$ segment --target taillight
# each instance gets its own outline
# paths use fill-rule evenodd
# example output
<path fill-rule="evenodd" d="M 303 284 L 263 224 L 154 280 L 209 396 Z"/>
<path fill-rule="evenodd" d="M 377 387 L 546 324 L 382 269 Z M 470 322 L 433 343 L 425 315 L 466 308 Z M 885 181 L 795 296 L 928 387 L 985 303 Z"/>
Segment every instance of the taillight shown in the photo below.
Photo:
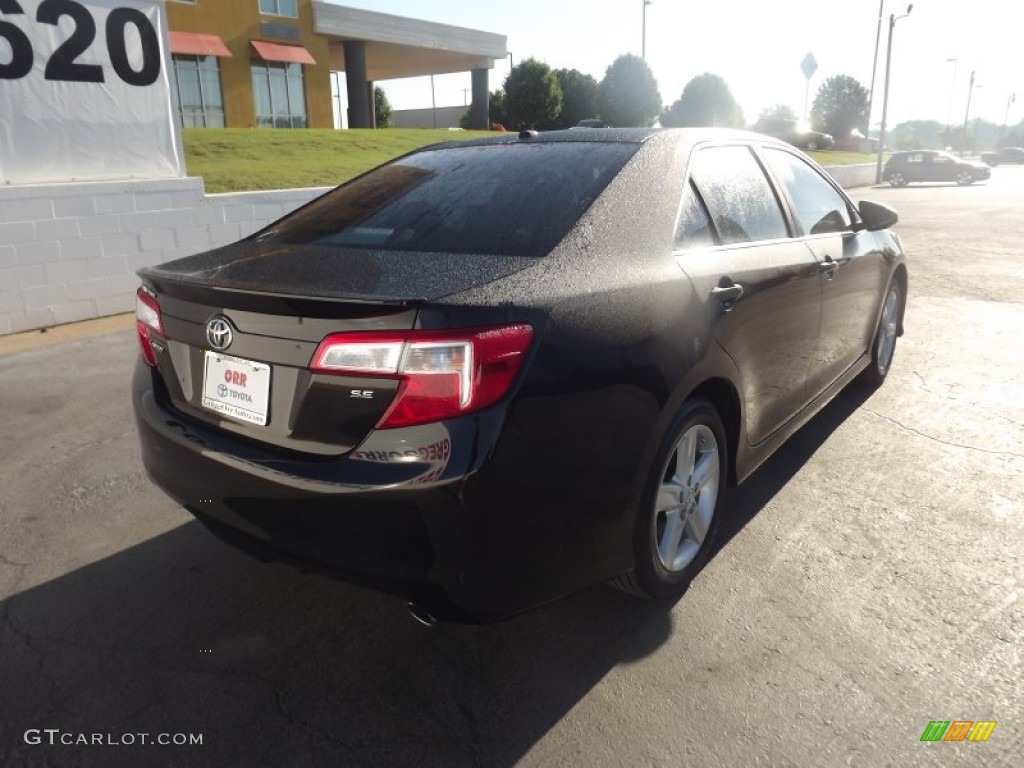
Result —
<path fill-rule="evenodd" d="M 396 332 L 360 332 L 332 334 L 322 341 L 312 359 L 311 371 L 328 374 L 386 377 L 402 381 L 394 400 L 377 425 L 378 428 L 391 428 L 425 423 L 461 415 L 486 407 L 498 401 L 507 393 L 519 370 L 532 339 L 532 326 L 523 324 L 482 328 Z"/>
<path fill-rule="evenodd" d="M 153 368 L 157 365 L 157 357 L 150 336 L 150 332 L 162 337 L 164 336 L 160 307 L 155 298 L 141 286 L 137 291 L 136 310 L 136 329 L 140 347 L 140 352 L 144 361 Z"/>

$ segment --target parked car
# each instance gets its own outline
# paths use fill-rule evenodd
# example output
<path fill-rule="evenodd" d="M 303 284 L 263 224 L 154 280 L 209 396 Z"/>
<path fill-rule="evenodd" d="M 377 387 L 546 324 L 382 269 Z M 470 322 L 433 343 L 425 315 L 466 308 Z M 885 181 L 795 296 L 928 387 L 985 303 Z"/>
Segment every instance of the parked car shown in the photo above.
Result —
<path fill-rule="evenodd" d="M 1001 163 L 1008 163 L 1019 164 L 1024 163 L 1024 148 L 1018 147 L 1004 147 L 995 152 L 982 154 L 982 160 L 990 166 L 995 166 Z"/>
<path fill-rule="evenodd" d="M 889 372 L 907 298 L 907 271 L 892 209 L 874 202 L 853 203 L 825 172 L 794 148 L 757 134 L 715 129 L 611 129 L 600 131 L 531 132 L 438 145 L 411 153 L 348 182 L 236 244 L 141 270 L 137 307 L 138 362 L 132 388 L 143 462 L 151 478 L 218 536 L 262 558 L 291 561 L 402 596 L 420 620 L 499 620 L 608 579 L 630 593 L 669 599 L 679 596 L 712 553 L 727 506 L 727 487 L 742 481 L 852 380 L 880 386 Z"/>
<path fill-rule="evenodd" d="M 835 144 L 834 139 L 832 135 L 811 130 L 798 121 L 782 118 L 762 118 L 755 124 L 754 129 L 759 132 L 786 142 L 798 148 L 811 151 L 829 149 Z"/>
<path fill-rule="evenodd" d="M 969 185 L 976 181 L 989 179 L 991 174 L 989 167 L 982 163 L 963 160 L 945 151 L 931 150 L 894 152 L 887 161 L 883 170 L 883 179 L 895 187 L 901 187 L 913 182 L 955 182 L 961 185 Z"/>
<path fill-rule="evenodd" d="M 796 147 L 809 151 L 822 150 L 830 149 L 834 144 L 834 139 L 831 134 L 819 132 L 811 130 L 805 130 L 786 135 L 780 138 Z"/>

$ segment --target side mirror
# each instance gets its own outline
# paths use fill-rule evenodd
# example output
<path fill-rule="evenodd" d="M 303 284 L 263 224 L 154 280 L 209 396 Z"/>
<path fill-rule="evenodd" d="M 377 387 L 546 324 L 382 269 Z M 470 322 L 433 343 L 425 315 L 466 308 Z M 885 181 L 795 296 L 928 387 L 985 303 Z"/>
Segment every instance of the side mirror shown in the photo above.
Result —
<path fill-rule="evenodd" d="M 898 214 L 894 209 L 886 205 L 876 202 L 865 200 L 858 203 L 858 209 L 866 231 L 877 231 L 893 227 L 898 221 Z"/>

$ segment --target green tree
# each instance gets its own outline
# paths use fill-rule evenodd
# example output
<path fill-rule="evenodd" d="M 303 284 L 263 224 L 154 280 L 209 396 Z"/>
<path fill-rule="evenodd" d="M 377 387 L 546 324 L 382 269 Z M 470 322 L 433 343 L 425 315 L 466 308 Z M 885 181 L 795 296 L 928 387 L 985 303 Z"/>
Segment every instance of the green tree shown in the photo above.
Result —
<path fill-rule="evenodd" d="M 391 125 L 393 112 L 392 107 L 383 89 L 379 86 L 375 86 L 374 91 L 374 100 L 375 120 L 377 128 L 389 128 Z"/>
<path fill-rule="evenodd" d="M 786 104 L 776 104 L 762 110 L 755 125 L 755 127 L 765 122 L 776 121 L 795 122 L 799 119 L 794 109 Z"/>
<path fill-rule="evenodd" d="M 776 104 L 765 109 L 761 112 L 756 123 L 752 126 L 752 130 L 774 136 L 782 136 L 795 133 L 798 122 L 798 117 L 795 111 L 789 105 L 781 104 Z"/>
<path fill-rule="evenodd" d="M 510 125 L 505 126 L 517 129 L 532 129 L 553 121 L 559 116 L 562 106 L 562 93 L 556 77 L 547 65 L 534 59 L 530 58 L 513 67 L 504 82 L 504 108 Z"/>
<path fill-rule="evenodd" d="M 816 130 L 828 133 L 839 139 L 847 138 L 853 128 L 864 125 L 867 119 L 868 101 L 868 91 L 853 77 L 846 75 L 836 75 L 824 81 L 819 88 L 814 100 L 811 112 L 812 127 Z"/>
<path fill-rule="evenodd" d="M 610 126 L 649 126 L 661 111 L 661 99 L 656 80 L 646 62 L 638 56 L 628 54 L 619 57 L 608 67 L 599 86 L 598 101 L 598 110 L 602 119 Z"/>
<path fill-rule="evenodd" d="M 557 118 L 544 126 L 546 128 L 562 129 L 574 126 L 582 119 L 593 118 L 598 114 L 598 83 L 592 76 L 582 73 L 575 69 L 559 69 L 554 71 L 562 92 L 562 109 Z"/>
<path fill-rule="evenodd" d="M 509 122 L 505 109 L 505 97 L 503 89 L 499 89 L 490 93 L 488 101 L 489 111 L 489 127 L 499 124 L 506 128 Z M 472 130 L 472 126 L 471 107 L 461 117 L 459 123 L 460 127 L 466 130 Z"/>
<path fill-rule="evenodd" d="M 666 109 L 661 118 L 662 125 L 668 127 L 714 126 L 723 127 L 742 127 L 744 123 L 743 114 L 724 79 L 714 73 L 703 73 L 690 80 L 685 86 L 679 99 Z"/>

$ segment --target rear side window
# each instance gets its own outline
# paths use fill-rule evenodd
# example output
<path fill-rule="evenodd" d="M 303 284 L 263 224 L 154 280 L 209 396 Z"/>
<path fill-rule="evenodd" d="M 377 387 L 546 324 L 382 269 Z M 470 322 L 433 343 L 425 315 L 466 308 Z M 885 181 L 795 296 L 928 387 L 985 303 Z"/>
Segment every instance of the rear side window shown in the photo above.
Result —
<path fill-rule="evenodd" d="M 845 199 L 820 174 L 804 161 L 785 151 L 765 148 L 763 155 L 767 164 L 779 182 L 785 187 L 793 206 L 795 217 L 805 235 L 836 233 L 849 229 L 851 222 L 849 209 Z"/>
<path fill-rule="evenodd" d="M 704 148 L 697 153 L 692 162 L 691 177 L 701 194 L 715 225 L 722 244 L 739 243 L 784 238 L 789 236 L 785 219 L 774 193 L 760 166 L 748 148 L 740 146 Z"/>
<path fill-rule="evenodd" d="M 715 238 L 711 225 L 711 221 L 698 197 L 691 181 L 685 188 L 679 218 L 676 229 L 674 246 L 676 250 L 706 248 L 716 244 Z"/>
<path fill-rule="evenodd" d="M 455 147 L 422 152 L 397 160 L 346 184 L 278 223 L 274 229 L 260 236 L 260 241 L 390 250 L 541 257 L 552 250 L 639 147 L 635 144 L 588 142 L 544 143 Z"/>

